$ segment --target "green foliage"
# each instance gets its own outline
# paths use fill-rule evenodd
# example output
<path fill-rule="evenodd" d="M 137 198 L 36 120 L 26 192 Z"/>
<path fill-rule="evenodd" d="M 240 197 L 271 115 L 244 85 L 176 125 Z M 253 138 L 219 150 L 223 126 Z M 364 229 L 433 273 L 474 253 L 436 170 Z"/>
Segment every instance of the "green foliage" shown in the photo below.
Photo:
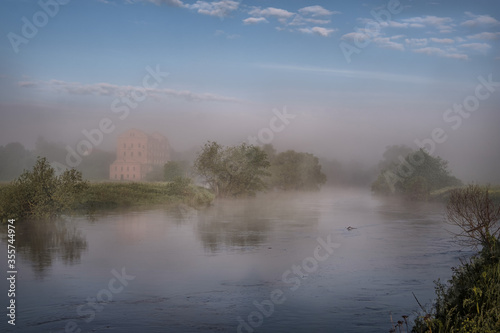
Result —
<path fill-rule="evenodd" d="M 322 173 L 318 158 L 311 154 L 296 152 L 292 150 L 290 150 L 277 154 L 272 161 L 271 170 L 272 175 L 270 181 L 271 186 L 273 186 L 283 190 L 319 190 L 320 186 L 326 182 L 326 176 Z"/>
<path fill-rule="evenodd" d="M 261 148 L 243 143 L 239 146 L 225 147 L 215 142 L 207 142 L 202 149 L 195 162 L 194 167 L 197 173 L 206 181 L 210 188 L 216 195 L 221 197 L 236 196 L 253 195 L 258 191 L 266 189 L 266 185 L 263 179 L 268 175 L 267 169 L 270 165 L 266 154 Z"/>
<path fill-rule="evenodd" d="M 429 154 L 423 149 L 409 153 L 404 159 L 400 154 L 399 163 L 394 163 L 389 167 L 382 169 L 377 179 L 372 185 L 372 191 L 377 194 L 384 194 L 382 195 L 394 194 L 401 195 L 407 198 L 415 200 L 426 200 L 429 196 L 431 192 L 445 187 L 462 185 L 461 181 L 452 175 L 448 168 L 448 162 L 438 157 L 434 157 Z M 380 165 L 387 165 L 387 156 L 383 160 Z"/>
<path fill-rule="evenodd" d="M 2 220 L 13 218 L 19 219 L 29 217 L 33 217 L 50 218 L 58 216 L 73 209 L 78 202 L 80 202 L 81 196 L 88 186 L 88 183 L 82 180 L 81 173 L 75 170 L 67 170 L 57 177 L 54 170 L 49 164 L 45 158 L 38 158 L 36 164 L 31 171 L 25 171 L 11 184 L 5 187 L 1 193 L 1 197 L 0 216 Z"/>
<path fill-rule="evenodd" d="M 165 181 L 173 181 L 177 178 L 186 176 L 187 170 L 187 163 L 185 162 L 173 161 L 169 161 L 164 165 L 163 172 L 163 177 Z"/>
<path fill-rule="evenodd" d="M 476 333 L 489 332 L 500 332 L 500 243 L 498 239 L 492 238 L 491 242 L 495 244 L 493 251 L 483 250 L 468 262 L 464 262 L 459 268 L 453 268 L 454 273 L 447 286 L 436 281 L 436 291 L 437 299 L 431 314 L 417 319 L 413 328 L 412 332 L 416 333 L 427 332 L 437 333 L 442 332 L 472 332 Z"/>

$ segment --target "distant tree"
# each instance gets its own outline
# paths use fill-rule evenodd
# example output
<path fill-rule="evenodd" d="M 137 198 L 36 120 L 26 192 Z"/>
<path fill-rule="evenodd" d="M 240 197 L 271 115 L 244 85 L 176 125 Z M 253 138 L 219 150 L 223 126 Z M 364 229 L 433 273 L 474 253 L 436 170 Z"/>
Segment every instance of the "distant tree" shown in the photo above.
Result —
<path fill-rule="evenodd" d="M 55 170 L 51 167 L 46 158 L 38 158 L 36 163 L 31 171 L 25 171 L 11 184 L 2 190 L 1 194 L 0 216 L 2 220 L 10 218 L 40 217 L 49 218 L 58 216 L 73 209 L 79 202 L 83 193 L 88 187 L 88 183 L 82 180 L 81 173 L 73 169 L 64 171 L 60 176 L 55 176 Z"/>
<path fill-rule="evenodd" d="M 177 178 L 182 177 L 186 177 L 188 172 L 188 166 L 187 162 L 181 161 L 169 161 L 164 165 L 163 172 L 163 177 L 165 181 L 173 181 Z"/>
<path fill-rule="evenodd" d="M 378 167 L 379 171 L 384 170 L 390 169 L 397 165 L 414 150 L 405 145 L 390 145 L 392 146 L 387 146 L 385 151 L 384 151 L 382 160 L 378 163 Z"/>
<path fill-rule="evenodd" d="M 10 181 L 14 179 L 20 175 L 24 169 L 31 168 L 34 164 L 35 160 L 31 152 L 24 147 L 21 143 L 16 142 L 14 143 L 10 143 L 5 146 L 0 146 L 0 181 Z"/>
<path fill-rule="evenodd" d="M 82 172 L 82 176 L 86 179 L 93 180 L 100 180 L 109 179 L 109 167 L 113 162 L 116 158 L 116 154 L 98 149 L 94 148 L 89 155 L 83 157 L 82 161 L 76 169 Z"/>
<path fill-rule="evenodd" d="M 262 146 L 262 150 L 267 154 L 268 160 L 269 160 L 271 164 L 272 162 L 276 156 L 276 150 L 273 146 L 272 144 L 264 144 L 266 145 Z"/>
<path fill-rule="evenodd" d="M 40 136 L 37 139 L 34 152 L 35 156 L 39 156 L 47 158 L 50 161 L 57 161 L 64 164 L 67 153 L 66 149 L 64 144 L 60 142 L 56 143 L 47 141 L 44 137 Z"/>
<path fill-rule="evenodd" d="M 265 189 L 266 185 L 263 179 L 268 175 L 267 170 L 270 164 L 267 158 L 267 154 L 260 148 L 252 145 L 248 145 L 244 143 L 238 146 L 225 147 L 215 142 L 207 142 L 203 147 L 194 164 L 195 171 L 202 177 L 217 196 L 222 197 L 249 195 L 253 195 L 258 191 Z"/>
<path fill-rule="evenodd" d="M 431 191 L 451 186 L 458 186 L 462 184 L 460 180 L 453 176 L 448 168 L 448 162 L 438 157 L 434 157 L 427 153 L 424 149 L 412 152 L 403 158 L 399 158 L 400 162 L 394 164 L 390 167 L 381 171 L 377 179 L 372 185 L 372 192 L 380 194 L 400 194 L 412 199 L 426 199 Z"/>
<path fill-rule="evenodd" d="M 311 154 L 296 152 L 293 149 L 277 154 L 273 161 L 271 168 L 272 175 L 271 178 L 271 185 L 284 190 L 318 190 L 326 181 L 326 176 L 322 173 L 318 158 Z"/>
<path fill-rule="evenodd" d="M 163 167 L 160 165 L 153 165 L 151 170 L 146 174 L 144 180 L 150 182 L 157 182 L 162 181 L 164 180 L 163 173 Z"/>
<path fill-rule="evenodd" d="M 75 169 L 81 171 L 83 178 L 93 180 L 100 180 L 109 179 L 109 167 L 116 158 L 116 154 L 111 152 L 106 151 L 96 148 L 90 150 L 88 155 L 82 156 L 82 160 Z M 40 136 L 36 141 L 34 153 L 38 156 L 44 157 L 51 162 L 57 162 L 65 165 L 68 152 L 64 144 L 60 142 L 50 142 Z"/>
<path fill-rule="evenodd" d="M 326 159 L 320 159 L 319 162 L 322 167 L 322 172 L 326 174 L 327 180 L 327 184 L 332 185 L 341 185 L 345 184 L 349 181 L 346 170 L 342 163 L 335 159 L 328 160 Z"/>
<path fill-rule="evenodd" d="M 495 243 L 495 239 L 500 237 L 500 203 L 495 203 L 490 196 L 490 188 L 476 185 L 470 185 L 465 188 L 456 189 L 451 191 L 447 206 L 446 215 L 448 223 L 460 227 L 460 232 L 456 234 L 462 243 L 475 247 L 481 246 L 489 252 L 492 252 L 492 248 Z"/>

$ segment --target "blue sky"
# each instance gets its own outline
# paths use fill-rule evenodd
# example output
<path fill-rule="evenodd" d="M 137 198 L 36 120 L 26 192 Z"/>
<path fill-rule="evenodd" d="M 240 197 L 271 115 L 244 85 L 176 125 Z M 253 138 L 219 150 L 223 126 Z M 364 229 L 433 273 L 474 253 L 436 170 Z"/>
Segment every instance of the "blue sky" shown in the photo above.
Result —
<path fill-rule="evenodd" d="M 113 100 L 140 86 L 149 66 L 170 73 L 156 90 L 149 90 L 147 97 L 125 122 L 115 121 L 118 130 L 105 140 L 102 147 L 112 147 L 115 134 L 131 126 L 160 130 L 181 150 L 209 139 L 231 142 L 241 140 L 267 126 L 274 108 L 285 108 L 299 116 L 284 132 L 275 134 L 275 145 L 290 145 L 331 157 L 339 156 L 346 159 L 380 156 L 386 145 L 412 142 L 429 135 L 433 128 L 443 126 L 443 113 L 454 103 L 461 103 L 478 85 L 478 77 L 492 75 L 494 81 L 500 81 L 500 4 L 496 1 L 287 1 L 257 0 L 252 1 L 110 0 L 61 1 L 55 0 L 29 1 L 6 0 L 0 4 L 0 25 L 3 37 L 0 46 L 0 110 L 3 119 L 0 130 L 0 144 L 18 140 L 30 147 L 39 134 L 53 140 L 76 142 L 82 139 L 81 131 L 95 126 L 103 116 L 114 117 L 109 108 Z M 499 93 L 493 94 L 480 104 L 480 112 L 464 121 L 464 126 L 437 149 L 453 161 L 458 148 L 476 152 L 474 138 L 483 133 L 492 151 L 484 155 L 498 157 L 498 137 L 491 123 L 498 124 Z M 26 20 L 33 24 L 38 22 L 37 32 L 26 38 Z M 345 48 L 355 52 L 346 57 Z M 40 3 L 48 5 L 45 12 Z"/>

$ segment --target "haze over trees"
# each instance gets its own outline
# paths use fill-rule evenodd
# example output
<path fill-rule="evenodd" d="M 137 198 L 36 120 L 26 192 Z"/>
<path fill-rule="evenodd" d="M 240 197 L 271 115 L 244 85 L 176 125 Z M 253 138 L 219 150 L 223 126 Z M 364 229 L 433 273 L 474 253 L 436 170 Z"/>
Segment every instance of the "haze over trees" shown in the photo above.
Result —
<path fill-rule="evenodd" d="M 31 168 L 35 162 L 32 152 L 26 149 L 22 144 L 16 142 L 14 143 L 10 143 L 4 146 L 0 146 L 0 181 L 8 181 L 12 180 L 20 175 L 23 171 L 25 169 Z"/>
<path fill-rule="evenodd" d="M 34 150 L 29 150 L 19 143 L 10 143 L 4 146 L 0 146 L 0 181 L 11 181 L 18 177 L 24 170 L 31 169 L 35 164 L 37 157 L 45 157 L 50 163 L 55 162 L 64 164 L 67 152 L 63 143 L 50 142 L 41 137 L 39 137 L 35 144 Z M 89 155 L 83 157 L 81 163 L 75 168 L 82 173 L 82 175 L 85 179 L 96 180 L 109 179 L 109 165 L 115 160 L 115 153 L 108 152 L 94 148 Z M 62 172 L 65 170 L 56 170 L 56 172 Z"/>
<path fill-rule="evenodd" d="M 389 146 L 384 154 L 384 158 L 379 164 L 381 170 L 376 181 L 372 185 L 372 191 L 377 194 L 391 195 L 392 194 L 399 195 L 411 199 L 424 200 L 428 198 L 430 192 L 447 187 L 459 186 L 463 184 L 459 179 L 453 176 L 448 168 L 448 162 L 438 157 L 431 156 L 426 150 L 422 149 L 408 153 L 404 156 L 400 153 L 406 153 L 407 149 L 403 146 Z"/>
<path fill-rule="evenodd" d="M 208 142 L 202 149 L 194 164 L 194 168 L 217 196 L 222 197 L 232 196 L 253 195 L 257 192 L 272 188 L 283 190 L 318 190 L 326 181 L 326 176 L 322 173 L 318 158 L 311 154 L 289 150 L 278 154 L 272 145 L 265 145 L 261 148 L 243 143 L 238 146 L 225 147 L 215 142 Z"/>
<path fill-rule="evenodd" d="M 238 146 L 225 147 L 217 143 L 208 141 L 203 147 L 194 164 L 195 169 L 208 185 L 215 195 L 221 197 L 249 195 L 253 195 L 258 191 L 264 190 L 267 187 L 263 178 L 269 174 L 267 170 L 270 165 L 266 153 L 260 148 L 252 145 L 248 145 L 244 143 Z"/>
<path fill-rule="evenodd" d="M 309 153 L 303 153 L 292 150 L 287 150 L 276 155 L 272 154 L 270 157 L 271 165 L 270 169 L 271 173 L 270 179 L 268 180 L 269 186 L 284 190 L 319 190 L 321 185 L 325 184 L 327 179 L 325 174 L 321 170 L 321 166 L 317 157 Z"/>

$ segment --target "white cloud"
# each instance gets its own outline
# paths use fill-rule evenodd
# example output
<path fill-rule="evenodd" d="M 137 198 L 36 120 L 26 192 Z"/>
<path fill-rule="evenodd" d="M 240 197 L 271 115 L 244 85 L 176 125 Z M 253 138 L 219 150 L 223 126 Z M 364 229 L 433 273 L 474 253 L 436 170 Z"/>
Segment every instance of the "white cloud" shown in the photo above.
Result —
<path fill-rule="evenodd" d="M 301 15 L 296 14 L 293 19 L 288 25 L 293 26 L 299 26 L 308 24 L 321 25 L 329 24 L 332 21 L 324 19 L 305 18 Z"/>
<path fill-rule="evenodd" d="M 462 26 L 473 27 L 480 25 L 496 25 L 500 24 L 500 22 L 494 18 L 489 15 L 477 15 L 470 12 L 465 12 L 466 15 L 472 18 L 472 19 L 465 21 L 461 24 Z"/>
<path fill-rule="evenodd" d="M 311 28 L 303 28 L 297 29 L 301 32 L 309 34 L 316 34 L 325 37 L 327 37 L 337 29 L 329 29 L 322 27 L 313 27 Z"/>
<path fill-rule="evenodd" d="M 357 42 L 363 43 L 368 40 L 372 39 L 374 36 L 374 35 L 366 33 L 362 31 L 358 31 L 356 32 L 352 32 L 345 34 L 340 38 L 343 40 L 348 40 L 359 41 Z"/>
<path fill-rule="evenodd" d="M 148 2 L 153 3 L 157 5 L 161 5 L 163 4 L 176 7 L 183 7 L 185 6 L 183 2 L 180 0 L 127 0 L 127 2 Z"/>
<path fill-rule="evenodd" d="M 377 46 L 384 48 L 402 51 L 406 50 L 403 44 L 392 41 L 393 37 L 377 37 L 373 39 Z"/>
<path fill-rule="evenodd" d="M 383 21 L 382 23 L 381 21 L 381 26 L 385 27 L 385 25 L 392 28 L 407 28 L 409 24 L 407 23 L 402 23 L 394 21 Z"/>
<path fill-rule="evenodd" d="M 417 28 L 430 27 L 434 27 L 438 29 L 442 33 L 447 33 L 453 31 L 453 26 L 455 26 L 452 19 L 448 17 L 424 16 L 420 17 L 416 17 L 400 20 L 403 22 L 408 23 L 410 27 Z"/>
<path fill-rule="evenodd" d="M 413 52 L 417 53 L 421 53 L 429 55 L 435 55 L 441 57 L 457 59 L 464 60 L 468 60 L 468 56 L 464 54 L 456 53 L 451 53 L 439 48 L 435 47 L 424 47 L 426 48 L 422 48 L 413 50 Z"/>
<path fill-rule="evenodd" d="M 235 39 L 241 37 L 240 35 L 236 34 L 230 34 L 222 30 L 216 30 L 215 34 L 213 35 L 218 36 L 223 36 L 227 38 L 228 39 Z"/>
<path fill-rule="evenodd" d="M 399 82 L 407 82 L 427 84 L 430 80 L 428 78 L 415 76 L 396 74 L 385 72 L 377 72 L 363 71 L 329 68 L 305 66 L 297 66 L 278 64 L 256 64 L 257 67 L 269 69 L 280 70 L 298 71 L 316 73 L 329 74 L 340 77 L 344 77 L 366 79 L 372 79 Z"/>
<path fill-rule="evenodd" d="M 473 39 L 494 40 L 500 38 L 500 32 L 484 32 L 476 34 L 467 36 L 467 38 L 472 39 Z"/>
<path fill-rule="evenodd" d="M 274 16 L 278 18 L 282 18 L 287 19 L 291 17 L 295 14 L 286 10 L 272 7 L 270 7 L 263 9 L 257 7 L 249 11 L 249 14 L 253 16 L 265 16 L 269 17 L 270 16 Z"/>
<path fill-rule="evenodd" d="M 220 1 L 215 1 L 211 2 L 203 1 L 198 1 L 195 3 L 190 5 L 186 5 L 187 8 L 195 10 L 201 14 L 220 17 L 225 17 L 229 15 L 233 11 L 237 10 L 239 6 L 238 2 L 230 0 L 222 0 Z"/>
<path fill-rule="evenodd" d="M 335 14 L 340 14 L 340 12 L 336 11 L 331 11 L 326 9 L 321 6 L 317 5 L 313 5 L 315 6 L 310 6 L 299 9 L 299 13 L 303 15 L 310 15 L 314 17 L 319 16 L 329 16 Z"/>
<path fill-rule="evenodd" d="M 447 44 L 452 44 L 456 42 L 452 39 L 448 38 L 430 38 L 431 41 L 436 43 Z"/>
<path fill-rule="evenodd" d="M 388 21 L 381 21 L 379 22 L 369 18 L 358 18 L 357 20 L 361 23 L 366 25 L 368 26 L 372 25 L 376 26 L 380 25 L 380 26 L 385 28 L 389 27 L 394 28 L 407 28 L 409 27 L 409 23 L 403 23 L 395 21 L 390 20 Z"/>
<path fill-rule="evenodd" d="M 406 44 L 408 44 L 413 47 L 421 47 L 426 46 L 428 42 L 426 38 L 420 38 L 422 39 L 415 38 L 411 38 L 409 39 L 405 39 Z"/>
<path fill-rule="evenodd" d="M 267 19 L 263 17 L 255 18 L 257 17 L 250 17 L 248 18 L 243 20 L 243 23 L 248 25 L 250 24 L 267 23 L 268 23 Z"/>
<path fill-rule="evenodd" d="M 58 80 L 51 80 L 49 81 L 26 81 L 18 82 L 18 86 L 25 88 L 37 88 L 51 92 L 62 93 L 66 93 L 74 95 L 89 95 L 104 96 L 123 97 L 127 96 L 134 91 L 140 92 L 144 92 L 151 97 L 170 96 L 184 99 L 188 101 L 194 101 L 198 102 L 207 101 L 241 103 L 246 102 L 230 97 L 222 96 L 210 93 L 197 93 L 186 90 L 177 90 L 165 88 L 161 89 L 157 88 L 148 88 L 129 86 L 123 86 L 106 83 L 85 84 L 77 82 L 69 82 Z"/>
<path fill-rule="evenodd" d="M 492 46 L 486 43 L 468 43 L 470 44 L 465 44 L 459 45 L 459 47 L 471 49 L 481 53 L 486 54 L 487 52 L 491 47 Z"/>

